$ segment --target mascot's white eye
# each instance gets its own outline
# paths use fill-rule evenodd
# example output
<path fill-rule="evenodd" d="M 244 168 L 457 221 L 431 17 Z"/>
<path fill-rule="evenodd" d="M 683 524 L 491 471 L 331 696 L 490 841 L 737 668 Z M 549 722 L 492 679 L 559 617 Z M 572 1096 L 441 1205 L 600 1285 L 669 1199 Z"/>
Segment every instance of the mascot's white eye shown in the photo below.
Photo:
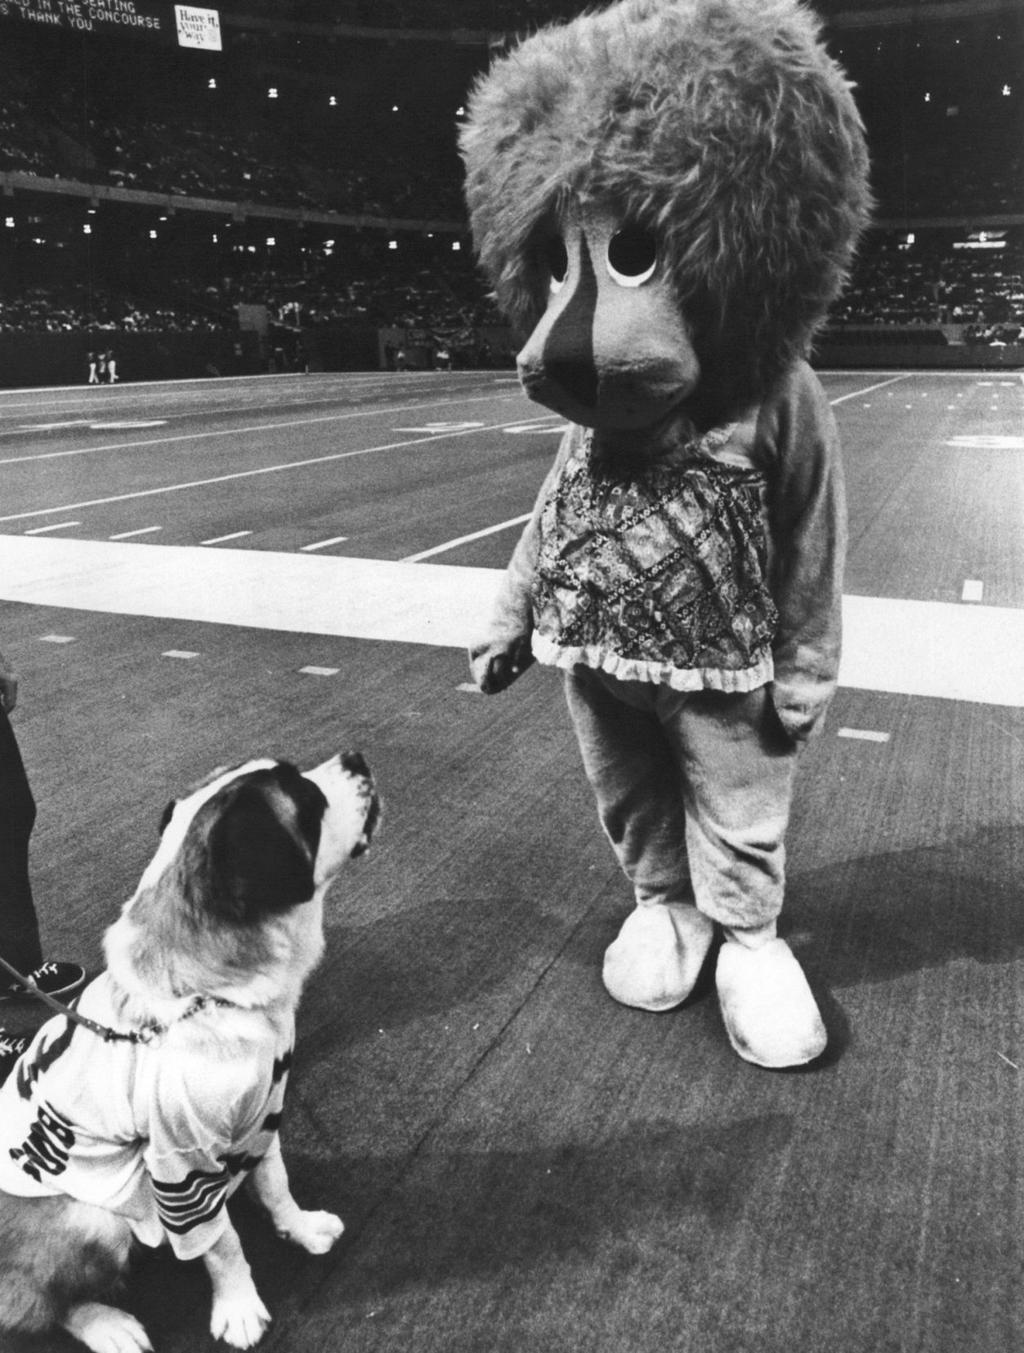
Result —
<path fill-rule="evenodd" d="M 621 286 L 638 287 L 651 278 L 656 268 L 658 259 L 657 242 L 653 234 L 640 226 L 627 226 L 615 233 L 609 241 L 607 255 L 607 268 L 612 279 Z"/>
<path fill-rule="evenodd" d="M 552 292 L 558 292 L 563 286 L 567 276 L 569 263 L 567 250 L 564 241 L 558 237 L 551 237 L 546 243 L 544 249 L 544 261 L 550 275 L 550 286 Z"/>

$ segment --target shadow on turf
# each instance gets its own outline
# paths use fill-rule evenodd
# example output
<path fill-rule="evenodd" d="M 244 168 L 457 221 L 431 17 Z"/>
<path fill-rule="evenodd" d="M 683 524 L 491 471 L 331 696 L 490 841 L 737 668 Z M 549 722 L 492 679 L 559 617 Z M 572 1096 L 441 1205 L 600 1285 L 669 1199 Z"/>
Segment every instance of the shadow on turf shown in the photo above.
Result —
<path fill-rule="evenodd" d="M 291 1171 L 300 1197 L 315 1191 L 327 1207 L 345 1196 L 346 1236 L 328 1258 L 311 1258 L 276 1239 L 248 1199 L 232 1206 L 260 1292 L 273 1314 L 281 1347 L 325 1347 L 314 1339 L 293 1341 L 288 1326 L 311 1315 L 342 1323 L 363 1319 L 366 1309 L 411 1290 L 512 1273 L 525 1283 L 555 1266 L 600 1262 L 610 1281 L 627 1283 L 640 1272 L 646 1282 L 674 1282 L 682 1263 L 702 1267 L 707 1261 L 704 1244 L 713 1236 L 742 1224 L 743 1210 L 763 1180 L 778 1171 L 792 1137 L 789 1117 L 776 1113 L 688 1126 L 653 1123 L 595 1145 L 525 1146 L 520 1150 L 474 1150 L 472 1140 L 420 1157 L 412 1170 L 407 1159 L 340 1157 L 331 1162 L 329 1180 L 323 1182 L 324 1162 L 297 1158 Z M 126 1305 L 144 1322 L 161 1353 L 183 1353 L 207 1346 L 208 1284 L 200 1263 L 176 1264 L 165 1251 L 139 1254 Z"/>
<path fill-rule="evenodd" d="M 839 988 L 890 981 L 904 975 L 966 959 L 980 964 L 1007 963 L 1024 955 L 1024 828 L 1010 824 L 993 826 L 909 851 L 881 853 L 842 863 L 792 881 L 786 922 L 808 932 L 806 955 L 815 974 L 826 987 Z"/>

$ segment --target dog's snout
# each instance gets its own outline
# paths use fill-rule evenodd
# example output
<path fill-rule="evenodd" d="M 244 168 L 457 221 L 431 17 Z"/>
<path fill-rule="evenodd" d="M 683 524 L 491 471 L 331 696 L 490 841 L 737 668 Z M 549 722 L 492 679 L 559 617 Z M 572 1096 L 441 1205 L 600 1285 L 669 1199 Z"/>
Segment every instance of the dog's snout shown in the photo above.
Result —
<path fill-rule="evenodd" d="M 343 770 L 350 775 L 370 777 L 371 771 L 363 755 L 359 752 L 346 752 L 341 754 L 340 760 Z"/>

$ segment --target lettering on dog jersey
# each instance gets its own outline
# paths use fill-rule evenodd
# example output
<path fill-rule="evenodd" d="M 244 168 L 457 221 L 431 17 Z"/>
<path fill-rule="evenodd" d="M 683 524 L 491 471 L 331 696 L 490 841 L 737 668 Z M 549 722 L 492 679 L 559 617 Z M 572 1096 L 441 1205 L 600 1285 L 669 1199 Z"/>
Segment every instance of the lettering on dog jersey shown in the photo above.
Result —
<path fill-rule="evenodd" d="M 26 1101 L 30 1099 L 32 1088 L 39 1079 L 69 1047 L 76 1028 L 75 1022 L 62 1016 L 65 1027 L 52 1038 L 41 1040 L 30 1057 L 26 1056 L 21 1059 L 17 1072 L 16 1085 L 19 1096 Z"/>
<path fill-rule="evenodd" d="M 69 1122 L 48 1101 L 43 1101 L 24 1141 L 20 1147 L 11 1148 L 9 1152 L 11 1159 L 28 1175 L 37 1182 L 42 1182 L 40 1171 L 53 1178 L 62 1174 L 67 1167 L 70 1152 L 77 1138 Z"/>

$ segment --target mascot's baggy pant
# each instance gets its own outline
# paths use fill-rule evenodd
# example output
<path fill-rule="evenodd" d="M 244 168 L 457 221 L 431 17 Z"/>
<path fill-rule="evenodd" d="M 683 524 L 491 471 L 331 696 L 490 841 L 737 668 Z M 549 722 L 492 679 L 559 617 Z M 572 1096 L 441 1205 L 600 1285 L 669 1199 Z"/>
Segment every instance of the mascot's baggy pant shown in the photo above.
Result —
<path fill-rule="evenodd" d="M 610 994 L 625 1004 L 651 1010 L 672 1009 L 690 993 L 710 949 L 716 920 L 729 940 L 719 954 L 716 978 L 723 1015 L 733 1046 L 748 1059 L 764 1065 L 792 1064 L 820 1052 L 825 1038 L 810 992 L 792 952 L 774 933 L 784 893 L 785 839 L 798 746 L 781 726 L 765 686 L 748 693 L 681 692 L 640 682 L 623 682 L 584 668 L 565 676 L 567 700 L 604 829 L 633 888 L 637 906 L 605 953 L 603 981 Z M 783 1021 L 780 1037 L 750 1039 L 770 1012 L 769 1028 Z M 779 1009 L 780 999 L 793 1006 L 788 1016 Z"/>
<path fill-rule="evenodd" d="M 675 903 L 694 905 L 709 919 L 756 940 L 775 924 L 783 902 L 785 846 L 797 747 L 779 723 L 765 686 L 748 693 L 682 692 L 643 682 L 625 682 L 582 668 L 565 675 L 565 689 L 587 776 L 596 796 L 601 822 L 641 906 Z"/>

